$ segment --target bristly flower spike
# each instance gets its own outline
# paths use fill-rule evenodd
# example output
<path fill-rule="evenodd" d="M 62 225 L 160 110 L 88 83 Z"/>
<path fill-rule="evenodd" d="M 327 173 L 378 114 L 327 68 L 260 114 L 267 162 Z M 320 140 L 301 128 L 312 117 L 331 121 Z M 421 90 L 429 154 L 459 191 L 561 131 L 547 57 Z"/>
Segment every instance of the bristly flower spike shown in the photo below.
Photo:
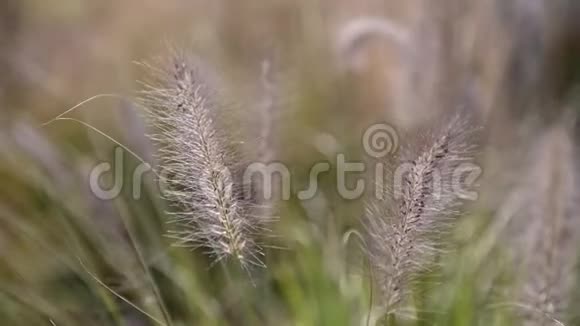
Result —
<path fill-rule="evenodd" d="M 150 125 L 156 130 L 150 137 L 159 145 L 158 155 L 159 165 L 165 186 L 164 195 L 172 205 L 175 228 L 169 235 L 177 240 L 177 244 L 194 248 L 203 248 L 218 262 L 226 258 L 232 258 L 240 262 L 244 268 L 254 265 L 264 266 L 261 261 L 262 251 L 253 238 L 254 233 L 259 227 L 256 220 L 251 217 L 251 203 L 243 197 L 243 186 L 236 179 L 240 166 L 232 140 L 228 137 L 228 133 L 218 125 L 220 103 L 217 96 L 217 92 L 210 82 L 210 75 L 196 59 L 181 55 L 175 55 L 169 68 L 155 70 L 155 83 L 149 86 L 145 93 L 144 100 Z"/>

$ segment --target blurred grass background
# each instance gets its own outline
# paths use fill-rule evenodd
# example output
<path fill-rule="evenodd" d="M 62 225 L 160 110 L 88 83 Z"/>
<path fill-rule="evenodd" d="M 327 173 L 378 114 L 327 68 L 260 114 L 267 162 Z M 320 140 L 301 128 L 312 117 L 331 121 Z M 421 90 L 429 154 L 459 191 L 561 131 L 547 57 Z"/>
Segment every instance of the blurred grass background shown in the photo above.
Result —
<path fill-rule="evenodd" d="M 124 144 L 144 158 L 153 161 L 154 150 L 144 136 L 145 128 L 134 98 L 147 71 L 138 63 L 166 55 L 169 47 L 192 48 L 217 67 L 235 97 L 231 106 L 243 108 L 251 118 L 260 100 L 260 77 L 263 60 L 273 61 L 281 87 L 287 95 L 277 125 L 279 159 L 289 165 L 296 181 L 293 194 L 308 182 L 308 169 L 317 161 L 333 161 L 332 155 L 344 152 L 349 160 L 363 160 L 360 141 L 364 128 L 383 119 L 422 120 L 473 100 L 478 114 L 496 122 L 488 133 L 498 150 L 485 158 L 495 170 L 513 162 L 500 155 L 529 135 L 530 123 L 541 125 L 545 117 L 560 116 L 561 103 L 551 99 L 572 98 L 578 64 L 576 33 L 561 42 L 549 32 L 567 18 L 549 12 L 537 31 L 538 44 L 518 44 L 516 36 L 536 24 L 510 11 L 496 1 L 443 1 L 437 6 L 418 1 L 305 1 L 61 0 L 3 0 L 0 4 L 0 226 L 0 325 L 349 325 L 375 324 L 381 312 L 369 309 L 374 296 L 358 239 L 351 233 L 363 212 L 363 200 L 345 201 L 336 192 L 335 177 L 323 175 L 320 194 L 305 203 L 295 198 L 280 205 L 280 220 L 274 227 L 276 249 L 267 250 L 267 268 L 257 276 L 255 286 L 243 272 L 214 266 L 201 254 L 173 246 L 165 237 L 167 204 L 161 200 L 152 175 L 148 173 L 142 198 L 132 199 L 132 171 L 139 161 L 125 152 L 123 194 L 110 202 L 98 199 L 89 191 L 89 171 L 100 162 L 113 162 L 115 143 L 74 121 L 57 121 L 45 127 L 41 124 L 88 98 L 105 93 L 121 94 L 127 99 L 100 98 L 88 103 L 69 115 L 93 125 Z M 459 250 L 445 258 L 444 269 L 425 276 L 426 282 L 415 303 L 421 309 L 417 321 L 398 321 L 403 325 L 518 325 L 512 311 L 490 305 L 497 294 L 479 285 L 483 282 L 512 286 L 514 275 L 503 263 L 502 251 L 488 225 L 494 210 L 478 209 L 459 226 L 454 240 Z M 411 105 L 407 111 L 388 110 L 400 74 L 392 44 L 369 44 L 362 69 L 344 75 L 336 70 L 333 49 L 333 33 L 350 18 L 367 15 L 385 17 L 395 22 L 434 31 L 426 34 L 440 41 L 434 71 L 417 67 L 424 86 L 408 97 L 418 96 L 429 109 L 421 112 Z M 475 75 L 476 99 L 456 100 L 464 91 L 466 71 Z M 445 90 L 431 93 L 429 85 L 445 83 Z M 564 85 L 552 91 L 547 85 Z M 542 89 L 550 95 L 537 94 L 536 89 Z M 378 71 L 389 71 L 387 78 Z M 536 67 L 546 62 L 546 69 Z"/>

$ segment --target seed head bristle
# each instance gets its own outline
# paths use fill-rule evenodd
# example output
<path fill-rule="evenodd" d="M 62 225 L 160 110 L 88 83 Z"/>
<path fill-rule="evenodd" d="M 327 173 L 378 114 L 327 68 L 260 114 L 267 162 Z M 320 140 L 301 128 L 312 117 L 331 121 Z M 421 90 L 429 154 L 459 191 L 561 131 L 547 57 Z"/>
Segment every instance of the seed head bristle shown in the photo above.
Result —
<path fill-rule="evenodd" d="M 534 144 L 534 150 L 531 157 L 531 166 L 528 172 L 523 190 L 525 201 L 511 222 L 513 231 L 510 237 L 515 242 L 510 246 L 519 268 L 519 304 L 524 308 L 521 312 L 525 325 L 554 325 L 553 320 L 562 320 L 564 311 L 568 306 L 574 281 L 577 247 L 580 243 L 580 223 L 575 205 L 577 193 L 577 186 L 574 159 L 574 145 L 568 130 L 565 126 L 558 124 L 543 133 Z"/>
<path fill-rule="evenodd" d="M 172 203 L 175 228 L 169 235 L 177 240 L 177 244 L 194 248 L 206 248 L 216 262 L 228 257 L 239 260 L 243 266 L 254 265 L 262 265 L 259 258 L 261 251 L 252 238 L 253 231 L 258 227 L 250 216 L 251 208 L 250 202 L 243 197 L 243 189 L 236 179 L 239 166 L 232 140 L 228 136 L 227 132 L 220 127 L 217 122 L 220 106 L 215 88 L 208 81 L 210 76 L 195 59 L 176 54 L 168 68 L 158 70 L 155 84 L 149 85 L 144 97 L 150 124 L 156 131 L 151 137 L 159 146 L 158 155 L 160 172 L 166 187 L 163 195 Z"/>
<path fill-rule="evenodd" d="M 397 170 L 404 168 L 404 176 L 398 180 L 395 176 L 394 193 L 389 193 L 384 200 L 376 201 L 368 205 L 365 223 L 368 237 L 369 257 L 374 270 L 373 274 L 381 291 L 388 313 L 396 313 L 410 293 L 412 284 L 418 275 L 433 266 L 433 259 L 443 248 L 442 240 L 450 228 L 457 213 L 456 207 L 460 204 L 459 198 L 452 193 L 453 169 L 458 163 L 472 158 L 474 148 L 469 142 L 467 123 L 458 115 L 441 132 L 429 134 L 422 145 L 412 147 L 403 155 Z"/>

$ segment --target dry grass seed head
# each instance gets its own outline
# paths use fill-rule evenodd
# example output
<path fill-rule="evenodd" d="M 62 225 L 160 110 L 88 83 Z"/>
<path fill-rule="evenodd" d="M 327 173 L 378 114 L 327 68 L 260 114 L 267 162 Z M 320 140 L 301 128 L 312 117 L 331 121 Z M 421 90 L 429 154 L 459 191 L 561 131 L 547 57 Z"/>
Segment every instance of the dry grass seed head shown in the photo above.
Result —
<path fill-rule="evenodd" d="M 150 136 L 159 146 L 158 155 L 160 172 L 166 187 L 163 195 L 169 200 L 173 208 L 172 214 L 175 226 L 170 235 L 177 240 L 177 244 L 194 248 L 206 248 L 208 253 L 215 258 L 216 262 L 228 257 L 239 260 L 243 266 L 262 265 L 260 259 L 261 251 L 253 239 L 253 234 L 259 227 L 251 214 L 251 202 L 243 197 L 243 185 L 237 180 L 240 166 L 235 146 L 227 131 L 221 128 L 217 120 L 220 115 L 220 106 L 219 95 L 206 68 L 198 59 L 182 54 L 175 54 L 169 64 L 162 68 L 154 70 L 155 80 L 144 94 L 144 98 L 150 124 L 156 131 Z"/>
<path fill-rule="evenodd" d="M 403 168 L 403 178 L 397 178 L 395 173 L 393 193 L 389 194 L 386 199 L 373 202 L 368 205 L 365 221 L 369 246 L 369 258 L 374 269 L 373 274 L 380 287 L 388 313 L 396 312 L 410 293 L 412 284 L 418 275 L 433 266 L 433 258 L 441 251 L 445 237 L 457 216 L 460 199 L 454 192 L 453 183 L 457 181 L 455 177 L 455 168 L 463 162 L 472 161 L 475 147 L 472 143 L 471 135 L 475 129 L 463 115 L 457 115 L 445 124 L 443 128 L 427 134 L 401 153 L 401 164 L 396 168 Z"/>

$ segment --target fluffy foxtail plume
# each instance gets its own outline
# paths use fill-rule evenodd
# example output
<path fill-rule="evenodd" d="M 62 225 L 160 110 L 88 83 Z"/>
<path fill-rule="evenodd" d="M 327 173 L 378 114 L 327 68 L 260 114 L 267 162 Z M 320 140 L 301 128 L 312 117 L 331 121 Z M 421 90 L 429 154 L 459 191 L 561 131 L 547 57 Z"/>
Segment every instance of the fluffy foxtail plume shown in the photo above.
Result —
<path fill-rule="evenodd" d="M 384 197 L 369 204 L 365 221 L 369 257 L 373 270 L 373 274 L 388 314 L 397 313 L 410 294 L 412 285 L 418 275 L 433 266 L 433 259 L 442 248 L 444 238 L 455 220 L 461 200 L 454 190 L 454 185 L 458 180 L 456 176 L 457 167 L 472 160 L 475 147 L 470 141 L 473 128 L 468 121 L 458 115 L 439 132 L 431 133 L 419 139 L 419 143 L 409 148 L 401 154 L 401 158 L 394 168 L 393 189 L 387 190 Z"/>
<path fill-rule="evenodd" d="M 171 234 L 177 240 L 179 245 L 195 248 L 204 248 L 217 262 L 229 257 L 238 260 L 245 269 L 250 265 L 262 265 L 260 261 L 261 250 L 252 237 L 260 222 L 251 217 L 251 203 L 244 199 L 242 186 L 237 179 L 239 163 L 233 143 L 224 129 L 218 125 L 218 120 L 220 105 L 216 91 L 209 81 L 209 75 L 195 59 L 181 55 L 175 55 L 168 69 L 155 69 L 155 84 L 149 85 L 144 97 L 150 124 L 157 132 L 150 137 L 160 146 L 158 152 L 160 172 L 166 185 L 164 196 L 172 203 L 175 227 Z"/>
<path fill-rule="evenodd" d="M 260 125 L 260 143 L 258 156 L 262 162 L 271 162 L 275 157 L 275 153 L 273 143 L 274 134 L 275 108 L 277 106 L 276 97 L 277 90 L 273 80 L 272 62 L 269 60 L 264 60 L 262 64 L 261 79 L 261 86 L 263 97 L 260 106 L 260 114 L 261 118 Z"/>
<path fill-rule="evenodd" d="M 534 151 L 531 157 L 531 166 L 527 174 L 524 191 L 525 195 L 524 202 L 512 222 L 513 234 L 509 237 L 517 242 L 512 247 L 519 266 L 518 274 L 520 287 L 518 304 L 522 309 L 521 313 L 526 325 L 532 326 L 543 325 L 554 325 L 565 317 L 564 313 L 568 306 L 575 278 L 575 268 L 580 235 L 580 222 L 576 205 L 577 199 L 577 182 L 573 142 L 568 129 L 561 123 L 543 133 L 534 144 Z"/>
<path fill-rule="evenodd" d="M 339 28 L 335 42 L 335 48 L 342 63 L 348 66 L 356 66 L 356 61 L 355 59 L 357 52 L 362 44 L 369 39 L 375 37 L 393 42 L 397 46 L 404 49 L 408 45 L 409 39 L 409 34 L 406 29 L 385 18 L 365 17 L 361 17 L 349 21 Z"/>
<path fill-rule="evenodd" d="M 265 164 L 262 168 L 274 161 L 277 158 L 275 129 L 277 124 L 277 110 L 279 105 L 278 98 L 278 86 L 275 81 L 272 60 L 264 60 L 262 63 L 260 79 L 260 102 L 258 105 L 257 115 L 259 116 L 257 130 L 259 130 L 257 151 L 255 157 L 256 162 L 260 162 Z M 261 219 L 271 220 L 275 214 L 275 199 L 278 199 L 280 195 L 281 184 L 276 179 L 269 180 L 270 184 L 265 184 L 265 179 L 259 180 L 253 179 L 251 186 L 255 190 L 254 195 L 257 207 L 256 212 Z M 261 173 L 269 173 L 262 169 Z"/>

